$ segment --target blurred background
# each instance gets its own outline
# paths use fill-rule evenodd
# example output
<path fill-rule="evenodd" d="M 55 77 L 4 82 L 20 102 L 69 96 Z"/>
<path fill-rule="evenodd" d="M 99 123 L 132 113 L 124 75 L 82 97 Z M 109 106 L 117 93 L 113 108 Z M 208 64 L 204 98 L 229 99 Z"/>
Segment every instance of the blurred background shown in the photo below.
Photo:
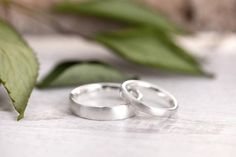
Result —
<path fill-rule="evenodd" d="M 205 30 L 228 31 L 236 31 L 236 23 L 235 19 L 236 13 L 236 0 L 171 0 L 136 0 L 142 2 L 166 15 L 168 17 L 185 28 L 193 30 Z M 7 11 L 1 5 L 0 12 L 0 16 L 4 17 L 11 21 L 11 23 L 15 25 L 20 32 L 27 33 L 43 33 L 56 32 L 51 23 L 46 17 L 42 20 L 37 20 L 34 18 L 27 16 L 22 11 L 19 7 L 9 6 L 9 9 Z M 89 20 L 82 18 L 75 21 L 70 15 L 70 18 L 63 16 L 53 15 L 56 19 L 62 23 L 63 27 L 69 28 L 90 29 L 94 29 L 94 23 L 99 23 L 95 20 Z M 60 2 L 65 0 L 42 0 L 38 1 L 32 0 L 12 0 L 18 3 L 28 7 L 35 11 L 42 12 L 48 11 L 50 7 L 56 3 Z M 95 25 L 98 27 L 104 27 L 104 24 L 100 23 Z M 106 27 L 111 27 L 114 25 L 107 25 L 106 23 Z M 83 0 L 76 0 L 81 1 Z"/>

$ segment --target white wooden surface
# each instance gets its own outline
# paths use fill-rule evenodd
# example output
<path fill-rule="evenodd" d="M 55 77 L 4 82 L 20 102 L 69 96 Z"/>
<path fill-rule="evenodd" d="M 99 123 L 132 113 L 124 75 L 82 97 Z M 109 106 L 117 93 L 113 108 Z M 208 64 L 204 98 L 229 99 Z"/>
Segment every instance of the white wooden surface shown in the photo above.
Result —
<path fill-rule="evenodd" d="M 124 69 L 128 72 L 132 71 L 136 74 L 140 74 L 142 79 L 158 84 L 172 93 L 176 96 L 180 104 L 180 108 L 178 114 L 174 117 L 169 119 L 161 118 L 138 117 L 121 121 L 114 121 L 106 122 L 85 120 L 72 115 L 68 109 L 68 94 L 71 88 L 44 90 L 34 90 L 29 103 L 24 119 L 19 122 L 16 121 L 16 115 L 8 101 L 6 94 L 2 94 L 3 90 L 0 91 L 0 156 L 3 157 L 68 157 L 88 157 L 92 156 L 111 157 L 119 157 L 132 156 L 141 157 L 145 156 L 152 157 L 182 157 L 186 156 L 191 157 L 207 157 L 211 156 L 218 157 L 236 157 L 236 68 L 236 36 L 230 35 L 222 38 L 218 38 L 214 35 L 200 35 L 189 38 L 182 38 L 180 41 L 188 48 L 207 58 L 203 64 L 217 75 L 215 79 L 210 79 L 187 76 L 166 74 L 133 66 L 114 56 L 106 50 L 99 46 L 92 43 L 87 42 L 75 37 L 62 37 L 58 36 L 46 37 L 27 37 L 28 41 L 37 52 L 41 65 L 40 77 L 50 70 L 55 63 L 65 59 L 78 59 L 101 58 L 119 67 Z"/>

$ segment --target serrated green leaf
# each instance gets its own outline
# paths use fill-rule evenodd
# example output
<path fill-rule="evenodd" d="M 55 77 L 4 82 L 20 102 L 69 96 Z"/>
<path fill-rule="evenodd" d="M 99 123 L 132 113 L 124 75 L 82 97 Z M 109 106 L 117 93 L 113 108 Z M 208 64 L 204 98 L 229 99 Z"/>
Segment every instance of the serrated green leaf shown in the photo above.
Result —
<path fill-rule="evenodd" d="M 160 32 L 153 31 L 152 29 L 145 29 L 135 29 L 121 32 L 121 31 L 117 32 L 103 33 L 95 36 L 95 40 L 103 44 L 109 48 L 115 53 L 126 59 L 135 63 L 150 67 L 154 67 L 162 69 L 185 73 L 194 74 L 204 74 L 197 61 L 191 55 L 187 53 L 181 48 L 174 44 L 174 42 L 164 34 Z"/>
<path fill-rule="evenodd" d="M 92 0 L 90 1 L 82 2 L 78 3 L 72 2 L 66 2 L 60 3 L 54 6 L 53 9 L 55 12 L 64 13 L 93 16 L 110 20 L 115 21 L 121 22 L 127 24 L 134 24 L 136 25 L 152 27 L 158 30 L 161 30 L 169 33 L 170 32 L 183 32 L 183 30 L 172 22 L 156 11 L 153 10 L 145 6 L 131 0 Z"/>
<path fill-rule="evenodd" d="M 2 83 L 7 91 L 13 103 L 14 107 L 19 114 L 18 120 L 23 118 L 25 109 L 29 98 L 33 88 L 34 88 L 37 76 L 38 70 L 38 63 L 36 58 L 31 49 L 15 30 L 11 26 L 4 22 L 0 20 L 0 83 Z"/>
<path fill-rule="evenodd" d="M 72 61 L 68 61 L 57 65 L 41 82 L 39 82 L 37 86 L 40 88 L 54 87 L 58 87 L 78 85 L 100 82 L 121 82 L 128 79 L 135 78 L 122 73 L 116 69 L 104 63 L 95 61 L 84 62 Z"/>

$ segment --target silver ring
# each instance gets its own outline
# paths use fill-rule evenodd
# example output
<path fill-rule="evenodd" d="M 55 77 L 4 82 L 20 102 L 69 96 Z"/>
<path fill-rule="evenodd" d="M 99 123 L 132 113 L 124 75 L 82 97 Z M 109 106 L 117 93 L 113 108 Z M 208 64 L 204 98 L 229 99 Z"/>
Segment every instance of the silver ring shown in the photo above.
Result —
<path fill-rule="evenodd" d="M 136 80 L 128 80 L 123 83 L 121 89 L 121 95 L 126 102 L 132 104 L 133 104 L 137 111 L 144 112 L 142 113 L 150 114 L 156 116 L 169 116 L 176 112 L 178 108 L 178 104 L 176 99 L 170 94 L 164 90 L 163 90 L 157 86 L 149 83 L 147 82 Z M 140 100 L 135 97 L 134 96 L 130 91 L 138 91 L 137 87 L 141 87 L 149 89 L 153 91 L 161 98 L 167 101 L 169 106 L 164 108 L 156 106 L 154 107 L 144 103 Z M 143 98 L 145 98 L 145 95 L 143 95 Z M 139 91 L 139 92 L 143 93 L 140 91 Z"/>
<path fill-rule="evenodd" d="M 71 109 L 73 113 L 80 117 L 88 119 L 97 120 L 118 120 L 125 119 L 131 117 L 135 115 L 134 108 L 130 104 L 123 102 L 123 101 L 119 96 L 120 89 L 121 85 L 116 83 L 93 83 L 95 84 L 91 84 L 80 86 L 71 91 L 70 95 L 71 105 Z M 121 104 L 113 106 L 99 104 L 99 106 L 89 106 L 85 104 L 82 104 L 79 100 L 80 97 L 85 94 L 90 94 L 94 92 L 103 91 L 111 91 L 109 90 L 113 90 L 117 91 L 117 98 L 121 99 Z M 136 93 L 137 99 L 140 99 L 141 95 L 135 91 L 133 92 Z"/>

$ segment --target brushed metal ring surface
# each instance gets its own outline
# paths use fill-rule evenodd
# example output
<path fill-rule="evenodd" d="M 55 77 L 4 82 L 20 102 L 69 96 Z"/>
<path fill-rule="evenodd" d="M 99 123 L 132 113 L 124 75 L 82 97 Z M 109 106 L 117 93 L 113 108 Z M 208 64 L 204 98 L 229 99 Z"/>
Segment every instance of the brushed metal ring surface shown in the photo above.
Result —
<path fill-rule="evenodd" d="M 138 80 L 128 80 L 123 83 L 121 89 L 121 95 L 126 102 L 131 104 L 135 106 L 136 111 L 142 112 L 148 114 L 156 116 L 169 116 L 173 114 L 177 111 L 178 107 L 178 104 L 176 99 L 169 93 L 162 89 L 157 86 L 147 82 Z M 132 91 L 138 90 L 142 93 L 143 92 L 136 88 L 138 88 L 139 87 L 145 88 L 155 92 L 155 94 L 168 102 L 168 107 L 163 108 L 158 106 L 152 106 L 143 102 L 141 101 L 143 100 L 138 99 L 129 91 L 133 90 Z M 143 98 L 147 97 L 149 95 L 143 95 Z"/>
<path fill-rule="evenodd" d="M 71 105 L 71 109 L 73 113 L 80 117 L 93 120 L 118 120 L 125 119 L 131 117 L 135 115 L 134 109 L 132 105 L 125 102 L 120 98 L 119 93 L 121 86 L 121 84 L 115 83 L 95 83 L 93 84 L 83 85 L 76 88 L 71 91 L 70 95 Z M 117 91 L 117 97 L 121 99 L 121 104 L 113 106 L 109 106 L 109 105 L 104 106 L 100 103 L 99 106 L 89 106 L 85 104 L 81 104 L 78 99 L 79 99 L 82 94 L 88 94 L 92 92 L 105 91 L 107 90 L 113 90 Z M 136 92 L 138 97 L 142 96 L 140 95 Z"/>

